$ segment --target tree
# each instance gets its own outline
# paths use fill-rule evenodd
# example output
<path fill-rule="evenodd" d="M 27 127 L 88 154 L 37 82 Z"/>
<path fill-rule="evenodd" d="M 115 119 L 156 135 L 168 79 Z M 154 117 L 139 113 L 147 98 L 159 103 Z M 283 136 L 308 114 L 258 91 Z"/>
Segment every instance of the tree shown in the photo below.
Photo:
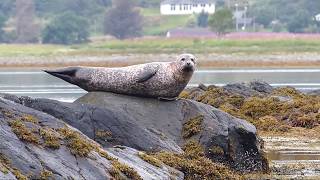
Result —
<path fill-rule="evenodd" d="M 312 16 L 311 18 L 306 11 L 302 10 L 301 9 L 298 13 L 291 18 L 287 26 L 288 26 L 288 31 L 294 33 L 303 33 L 305 29 L 311 25 Z"/>
<path fill-rule="evenodd" d="M 15 5 L 15 2 L 11 0 L 1 0 L 0 3 L 0 14 L 6 17 L 7 17 L 11 16 Z"/>
<path fill-rule="evenodd" d="M 113 8 L 112 8 L 107 12 L 105 16 L 104 29 L 105 34 L 109 34 L 119 39 L 123 39 L 132 37 L 136 37 L 141 36 L 142 30 L 142 17 L 139 12 L 133 7 L 135 7 L 133 1 L 129 0 L 115 0 L 113 3 Z"/>
<path fill-rule="evenodd" d="M 137 3 L 138 6 L 143 7 L 151 7 L 158 8 L 160 3 L 161 3 L 161 0 L 132 0 Z"/>
<path fill-rule="evenodd" d="M 16 42 L 21 43 L 31 43 L 38 42 L 38 38 L 40 33 L 40 27 L 39 25 L 35 23 L 35 9 L 33 0 L 16 0 L 16 33 L 17 37 Z"/>
<path fill-rule="evenodd" d="M 197 19 L 197 25 L 200 27 L 207 27 L 208 25 L 208 20 L 209 14 L 204 12 L 203 10 L 198 16 Z"/>
<path fill-rule="evenodd" d="M 43 31 L 42 36 L 42 42 L 44 43 L 61 44 L 71 44 L 82 43 L 88 41 L 89 33 L 89 29 L 87 20 L 70 12 L 66 12 L 61 15 L 57 16 L 53 21 L 49 23 Z"/>
<path fill-rule="evenodd" d="M 233 22 L 233 17 L 232 12 L 228 9 L 225 8 L 217 10 L 214 14 L 213 14 L 209 17 L 209 21 L 208 23 L 212 31 L 216 32 L 218 35 L 219 36 L 224 35 L 228 30 L 232 28 Z"/>
<path fill-rule="evenodd" d="M 5 16 L 1 15 L 0 16 L 0 42 L 6 42 L 6 34 L 4 30 L 3 29 L 5 25 L 6 20 L 7 20 Z"/>

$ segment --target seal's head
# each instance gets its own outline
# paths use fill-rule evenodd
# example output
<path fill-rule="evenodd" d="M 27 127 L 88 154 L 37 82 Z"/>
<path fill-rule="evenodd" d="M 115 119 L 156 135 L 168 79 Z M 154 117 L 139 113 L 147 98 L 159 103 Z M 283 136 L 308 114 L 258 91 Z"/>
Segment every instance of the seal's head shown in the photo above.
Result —
<path fill-rule="evenodd" d="M 176 64 L 177 62 L 179 69 L 179 70 L 184 72 L 187 73 L 193 73 L 194 69 L 195 71 L 196 63 L 196 57 L 194 55 L 190 54 L 182 54 L 178 56 Z"/>

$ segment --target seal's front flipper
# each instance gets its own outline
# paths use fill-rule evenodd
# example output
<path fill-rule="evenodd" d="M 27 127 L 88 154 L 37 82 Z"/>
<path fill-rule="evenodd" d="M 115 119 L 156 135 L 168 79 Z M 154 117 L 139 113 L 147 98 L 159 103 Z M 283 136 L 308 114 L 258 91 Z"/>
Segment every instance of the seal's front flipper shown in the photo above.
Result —
<path fill-rule="evenodd" d="M 182 99 L 178 97 L 170 98 L 158 97 L 158 100 L 163 101 L 175 101 L 180 99 Z"/>
<path fill-rule="evenodd" d="M 81 68 L 78 67 L 70 67 L 68 68 L 55 70 L 49 71 L 51 70 L 45 70 L 43 71 L 49 74 L 64 80 L 68 82 L 73 84 L 75 79 L 76 72 Z"/>
<path fill-rule="evenodd" d="M 152 66 L 146 66 L 143 70 L 138 76 L 137 81 L 138 83 L 142 83 L 145 82 L 153 77 L 157 72 L 159 68 L 159 66 L 154 67 Z"/>

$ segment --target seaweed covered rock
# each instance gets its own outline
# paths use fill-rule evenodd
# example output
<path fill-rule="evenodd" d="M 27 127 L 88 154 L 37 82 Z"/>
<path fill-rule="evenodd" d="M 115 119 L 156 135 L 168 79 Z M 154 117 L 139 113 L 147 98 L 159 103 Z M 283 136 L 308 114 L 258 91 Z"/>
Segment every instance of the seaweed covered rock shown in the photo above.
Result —
<path fill-rule="evenodd" d="M 260 130 L 266 132 L 278 132 L 283 133 L 288 132 L 295 127 L 301 127 L 310 129 L 319 125 L 320 119 L 320 97 L 316 92 L 316 91 L 308 93 L 303 93 L 292 87 L 287 87 L 273 88 L 266 83 L 258 81 L 247 83 L 240 83 L 227 85 L 223 87 L 208 86 L 207 88 L 201 86 L 201 89 L 207 89 L 199 91 L 200 88 L 193 88 L 185 90 L 180 96 L 187 99 L 192 99 L 213 106 L 222 110 L 239 118 L 244 119 L 252 123 Z M 195 97 L 194 92 L 197 92 Z"/>
<path fill-rule="evenodd" d="M 155 152 L 164 151 L 179 154 L 183 153 L 182 147 L 192 141 L 198 142 L 204 149 L 205 156 L 217 162 L 220 162 L 228 165 L 237 170 L 246 171 L 268 171 L 268 164 L 260 150 L 260 143 L 256 133 L 256 128 L 251 124 L 246 121 L 234 117 L 211 106 L 191 100 L 165 101 L 159 101 L 155 99 L 142 98 L 103 92 L 91 92 L 77 100 L 75 103 L 64 103 L 56 101 L 44 99 L 38 99 L 22 98 L 21 103 L 27 106 L 49 114 L 68 123 L 81 131 L 89 137 L 97 141 L 105 147 L 110 147 L 116 145 L 123 145 L 151 153 Z"/>
<path fill-rule="evenodd" d="M 163 164 L 156 166 L 145 161 L 140 156 L 138 151 L 127 147 L 103 149 L 99 144 L 90 139 L 79 131 L 68 125 L 64 122 L 50 115 L 24 106 L 11 101 L 0 98 L 0 175 L 0 179 L 85 179 L 91 180 L 96 179 L 173 179 L 183 179 L 183 173 Z M 8 98 L 20 103 L 20 99 L 16 97 L 12 99 L 13 96 L 5 96 Z"/>

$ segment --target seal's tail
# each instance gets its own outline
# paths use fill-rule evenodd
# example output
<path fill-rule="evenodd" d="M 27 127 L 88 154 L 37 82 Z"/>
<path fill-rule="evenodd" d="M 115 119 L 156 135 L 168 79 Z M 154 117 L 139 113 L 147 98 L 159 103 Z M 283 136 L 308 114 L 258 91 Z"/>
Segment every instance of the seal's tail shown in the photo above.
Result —
<path fill-rule="evenodd" d="M 62 69 L 54 70 L 42 70 L 45 72 L 49 74 L 64 80 L 70 83 L 74 83 L 76 73 L 79 69 L 79 67 L 71 67 Z"/>

